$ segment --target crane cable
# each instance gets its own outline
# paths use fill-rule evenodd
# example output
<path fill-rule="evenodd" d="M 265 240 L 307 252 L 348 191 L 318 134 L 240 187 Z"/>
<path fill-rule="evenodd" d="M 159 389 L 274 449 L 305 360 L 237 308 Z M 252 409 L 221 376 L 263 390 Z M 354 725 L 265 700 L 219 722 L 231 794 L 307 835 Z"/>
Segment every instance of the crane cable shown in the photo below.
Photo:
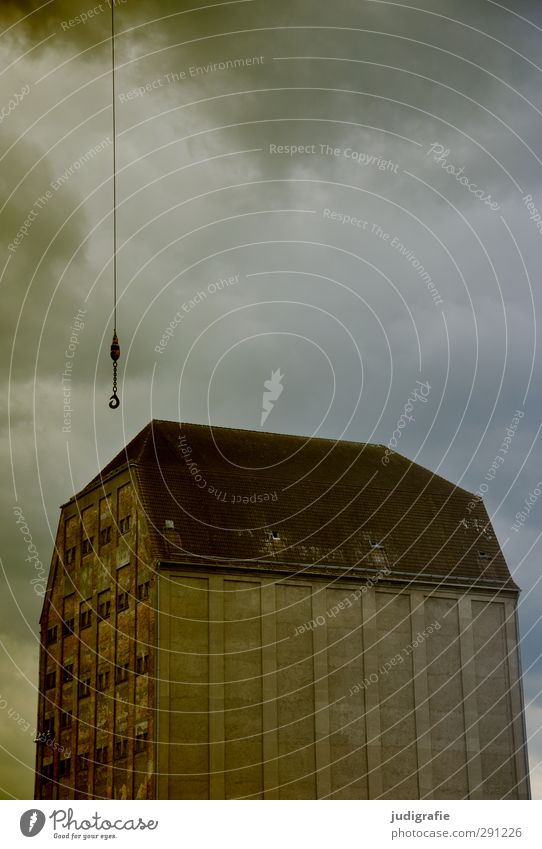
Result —
<path fill-rule="evenodd" d="M 113 318 L 114 327 L 110 355 L 113 362 L 113 391 L 108 405 L 112 409 L 119 408 L 120 402 L 117 393 L 117 364 L 120 357 L 120 347 L 116 330 L 117 308 L 117 222 L 116 213 L 117 205 L 116 182 L 116 103 L 115 80 L 115 41 L 114 18 L 114 0 L 111 0 L 111 49 L 112 105 L 112 120 L 113 192 Z"/>

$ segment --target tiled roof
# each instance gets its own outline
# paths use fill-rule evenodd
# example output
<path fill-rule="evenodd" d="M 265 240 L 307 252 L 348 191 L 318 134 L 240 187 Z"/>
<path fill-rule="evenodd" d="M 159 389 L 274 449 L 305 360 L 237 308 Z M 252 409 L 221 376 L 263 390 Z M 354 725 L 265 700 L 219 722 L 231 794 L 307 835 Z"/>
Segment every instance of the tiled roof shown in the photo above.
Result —
<path fill-rule="evenodd" d="M 381 462 L 386 450 L 382 446 L 165 421 L 153 420 L 110 462 L 85 490 L 129 463 L 147 516 L 156 560 L 179 562 L 259 564 L 269 561 L 289 572 L 314 567 L 342 573 L 348 569 L 371 573 L 387 564 L 393 577 L 404 579 L 438 577 L 450 584 L 463 579 L 515 588 L 482 502 L 472 507 L 473 495 L 398 454 L 392 454 L 387 466 Z M 174 530 L 166 530 L 166 519 L 174 522 Z"/>

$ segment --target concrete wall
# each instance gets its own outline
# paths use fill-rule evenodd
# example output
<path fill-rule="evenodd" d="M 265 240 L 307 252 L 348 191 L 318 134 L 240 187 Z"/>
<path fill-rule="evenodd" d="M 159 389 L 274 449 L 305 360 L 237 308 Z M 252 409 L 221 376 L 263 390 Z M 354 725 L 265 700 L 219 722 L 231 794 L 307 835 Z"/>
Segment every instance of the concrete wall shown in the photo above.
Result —
<path fill-rule="evenodd" d="M 349 580 L 279 578 L 239 572 L 208 574 L 171 567 L 162 571 L 159 579 L 158 798 L 263 798 L 268 799 L 363 798 L 528 798 L 516 637 L 515 596 L 430 588 L 402 588 L 381 580 L 374 589 Z"/>

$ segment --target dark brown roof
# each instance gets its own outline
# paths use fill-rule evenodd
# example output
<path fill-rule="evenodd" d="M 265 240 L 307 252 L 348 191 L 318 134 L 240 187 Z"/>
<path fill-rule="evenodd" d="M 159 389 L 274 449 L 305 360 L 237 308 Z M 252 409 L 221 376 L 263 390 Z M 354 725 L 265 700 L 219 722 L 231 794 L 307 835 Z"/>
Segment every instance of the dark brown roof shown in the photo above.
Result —
<path fill-rule="evenodd" d="M 398 454 L 392 454 L 387 466 L 382 463 L 386 448 L 378 445 L 153 420 L 112 460 L 84 491 L 129 464 L 148 520 L 156 560 L 206 563 L 261 563 L 265 561 L 295 569 L 315 566 L 342 571 L 346 568 L 374 572 L 387 563 L 396 578 L 437 576 L 450 583 L 463 579 L 515 587 L 482 502 L 472 506 L 474 496 Z M 173 520 L 175 532 L 165 530 L 165 520 Z M 272 539 L 272 530 L 281 538 Z"/>

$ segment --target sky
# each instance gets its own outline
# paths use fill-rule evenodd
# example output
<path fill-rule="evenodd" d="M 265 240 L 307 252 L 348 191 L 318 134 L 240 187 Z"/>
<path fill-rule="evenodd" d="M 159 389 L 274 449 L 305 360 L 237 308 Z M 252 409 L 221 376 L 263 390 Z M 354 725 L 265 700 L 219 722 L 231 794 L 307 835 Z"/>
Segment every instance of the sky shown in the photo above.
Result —
<path fill-rule="evenodd" d="M 533 798 L 542 798 L 542 683 L 539 569 L 542 509 L 540 447 L 542 404 L 536 318 L 542 301 L 539 273 L 542 244 L 542 8 L 533 0 L 505 4 L 486 0 L 418 0 L 409 4 L 382 0 L 235 0 L 223 3 L 116 0 L 117 324 L 122 353 L 119 369 L 120 409 L 110 411 L 113 286 L 111 18 L 108 1 L 1 2 L 0 9 L 0 247 L 2 397 L 6 400 L 0 435 L 2 465 L 0 557 L 4 587 L 0 602 L 0 798 L 32 798 L 39 610 L 35 562 L 21 533 L 23 519 L 44 569 L 48 569 L 61 504 L 90 480 L 152 417 L 389 444 L 408 397 L 421 381 L 431 392 L 397 440 L 397 450 L 471 492 L 480 489 L 520 595 L 519 616 Z M 262 427 L 262 392 L 278 368 L 282 389 Z M 507 450 L 492 473 L 492 464 L 508 434 Z"/>

